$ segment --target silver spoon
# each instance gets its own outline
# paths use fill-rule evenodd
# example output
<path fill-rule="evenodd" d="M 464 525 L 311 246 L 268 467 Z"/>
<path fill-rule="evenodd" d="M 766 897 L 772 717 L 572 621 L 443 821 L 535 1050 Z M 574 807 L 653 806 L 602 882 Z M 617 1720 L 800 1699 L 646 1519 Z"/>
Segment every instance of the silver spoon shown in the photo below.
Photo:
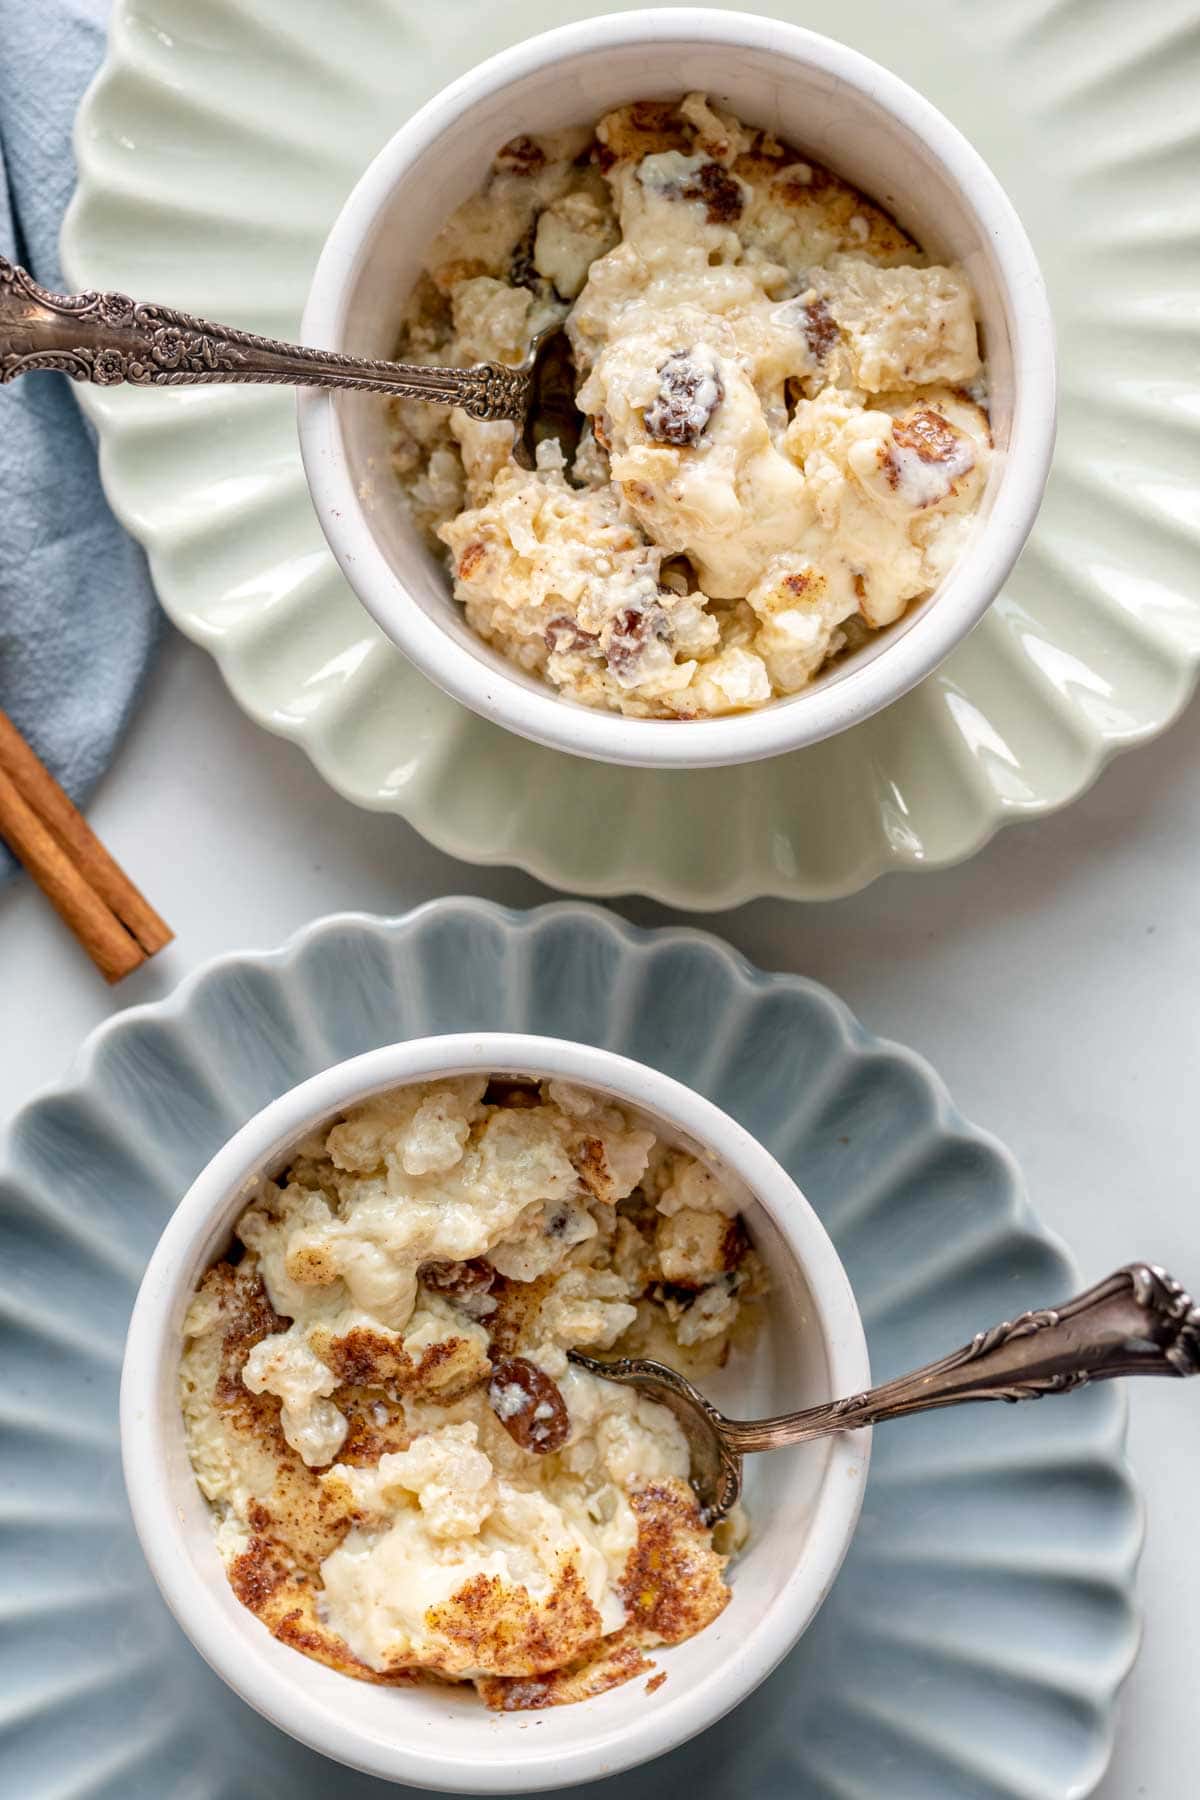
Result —
<path fill-rule="evenodd" d="M 978 1400 L 1026 1400 L 1123 1375 L 1189 1376 L 1200 1372 L 1200 1310 L 1176 1281 L 1155 1265 L 1135 1262 L 1057 1308 L 1029 1312 L 977 1334 L 970 1343 L 938 1361 L 860 1394 L 759 1422 L 727 1419 L 680 1373 L 652 1359 L 625 1358 L 608 1363 L 571 1351 L 570 1360 L 593 1373 L 630 1386 L 674 1412 L 689 1443 L 692 1481 L 707 1525 L 720 1521 L 738 1499 L 742 1482 L 742 1457 L 932 1409 Z"/>
<path fill-rule="evenodd" d="M 106 290 L 60 296 L 40 286 L 27 271 L 0 256 L 0 385 L 34 370 L 61 371 L 77 381 L 101 385 L 173 386 L 224 383 L 260 383 L 366 390 L 463 409 L 474 419 L 514 421 L 514 457 L 524 467 L 533 468 L 537 442 L 553 435 L 571 461 L 583 421 L 575 408 L 570 346 L 560 324 L 538 334 L 524 363 L 514 366 L 488 362 L 461 367 L 432 366 L 355 358 L 263 337 Z"/>

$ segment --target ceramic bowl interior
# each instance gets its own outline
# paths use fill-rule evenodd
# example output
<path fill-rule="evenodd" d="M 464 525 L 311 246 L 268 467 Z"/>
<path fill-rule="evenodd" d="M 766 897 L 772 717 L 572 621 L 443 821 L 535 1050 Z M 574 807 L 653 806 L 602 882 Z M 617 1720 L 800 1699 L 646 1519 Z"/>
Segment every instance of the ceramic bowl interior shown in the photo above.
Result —
<path fill-rule="evenodd" d="M 452 598 L 445 569 L 424 546 L 396 492 L 389 461 L 387 411 L 373 395 L 301 395 L 301 437 L 321 521 L 344 570 L 386 632 L 457 697 L 531 737 L 612 761 L 676 765 L 743 761 L 827 736 L 895 698 L 944 656 L 990 604 L 1033 520 L 1048 464 L 1053 422 L 1053 345 L 1040 279 L 1025 235 L 995 179 L 955 130 L 905 85 L 839 45 L 773 21 L 690 12 L 617 16 L 599 41 L 595 22 L 553 33 L 493 60 L 440 95 L 383 151 L 347 205 L 321 259 L 304 324 L 310 342 L 323 331 L 352 355 L 393 356 L 401 309 L 421 270 L 423 250 L 452 210 L 483 183 L 495 152 L 511 135 L 591 122 L 625 100 L 703 90 L 750 125 L 766 128 L 847 178 L 889 211 L 933 258 L 962 263 L 978 297 L 997 456 L 975 526 L 958 564 L 937 591 L 798 694 L 752 714 L 695 722 L 629 720 L 579 707 L 520 670 L 477 637 Z M 345 479 L 327 492 L 322 463 L 331 456 L 345 458 Z M 346 513 L 366 529 L 351 552 Z M 421 619 L 444 636 L 441 653 Z M 687 36 L 689 19 L 712 40 Z"/>
<path fill-rule="evenodd" d="M 579 1077 L 641 1110 L 660 1131 L 719 1167 L 732 1163 L 758 1197 L 746 1222 L 772 1276 L 769 1318 L 753 1353 L 737 1359 L 707 1386 L 727 1410 L 750 1417 L 810 1404 L 867 1382 L 865 1340 L 848 1282 L 825 1233 L 788 1177 L 742 1129 L 680 1085 L 622 1058 L 548 1039 L 495 1039 L 500 1059 L 481 1040 L 431 1039 L 370 1053 L 306 1083 L 253 1119 L 202 1173 L 169 1224 L 146 1274 L 130 1327 L 122 1391 L 122 1438 L 127 1486 L 143 1549 L 168 1602 L 197 1647 L 245 1700 L 313 1747 L 379 1775 L 452 1791 L 520 1792 L 610 1772 L 671 1747 L 721 1715 L 763 1677 L 803 1630 L 828 1589 L 857 1519 L 869 1447 L 865 1433 L 747 1462 L 746 1492 L 754 1533 L 732 1576 L 733 1599 L 719 1619 L 694 1640 L 653 1655 L 668 1681 L 651 1697 L 641 1679 L 587 1702 L 532 1714 L 490 1714 L 470 1689 L 377 1687 L 339 1675 L 274 1640 L 232 1594 L 216 1549 L 211 1516 L 190 1471 L 177 1395 L 178 1348 L 183 1315 L 197 1280 L 230 1246 L 232 1225 L 262 1176 L 277 1172 L 296 1139 L 349 1104 L 401 1081 L 476 1071 Z"/>

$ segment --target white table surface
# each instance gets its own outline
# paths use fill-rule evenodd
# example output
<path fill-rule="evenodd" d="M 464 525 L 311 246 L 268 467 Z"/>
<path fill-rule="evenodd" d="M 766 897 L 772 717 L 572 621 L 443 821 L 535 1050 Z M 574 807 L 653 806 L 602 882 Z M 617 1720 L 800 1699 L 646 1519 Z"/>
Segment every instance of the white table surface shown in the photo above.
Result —
<path fill-rule="evenodd" d="M 852 900 L 811 906 L 762 901 L 723 915 L 687 915 L 722 935 L 762 966 L 811 974 L 839 992 L 871 1029 L 913 1044 L 938 1068 L 965 1114 L 993 1131 L 1017 1153 L 1041 1216 L 1068 1240 L 1089 1281 L 1136 1255 L 1161 1262 L 1187 1284 L 1200 1285 L 1200 1192 L 1194 1149 L 1200 1042 L 1200 712 L 1194 708 L 1164 739 L 1117 760 L 1086 799 L 1058 817 L 1009 830 L 964 868 L 916 878 L 888 877 Z M 0 889 L 0 1125 L 33 1093 L 62 1074 L 88 1029 L 114 1011 L 168 993 L 185 973 L 221 951 L 270 948 L 307 921 L 344 907 L 396 913 L 438 894 L 467 891 L 521 906 L 551 897 L 539 883 L 518 873 L 470 868 L 430 848 L 402 821 L 358 812 L 325 786 L 299 751 L 258 731 L 236 710 L 207 655 L 173 636 L 167 643 L 130 735 L 90 811 L 93 824 L 177 931 L 177 943 L 111 993 L 29 883 Z M 1187 1800 L 1200 1790 L 1200 1707 L 1195 1702 L 1200 1635 L 1200 1380 L 1193 1391 L 1168 1383 L 1131 1383 L 1130 1453 L 1146 1499 L 1149 1533 L 1139 1581 L 1147 1629 L 1139 1662 L 1123 1697 L 1113 1766 L 1098 1791 L 1103 1800 Z M 637 923 L 656 924 L 677 916 L 638 898 L 614 907 Z"/>

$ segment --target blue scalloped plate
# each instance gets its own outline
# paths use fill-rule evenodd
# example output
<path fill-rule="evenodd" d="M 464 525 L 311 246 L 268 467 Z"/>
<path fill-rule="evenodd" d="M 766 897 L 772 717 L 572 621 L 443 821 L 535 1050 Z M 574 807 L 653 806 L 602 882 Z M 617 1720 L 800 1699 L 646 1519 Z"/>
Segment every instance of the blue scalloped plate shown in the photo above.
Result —
<path fill-rule="evenodd" d="M 1011 1158 L 956 1113 L 934 1073 L 908 1049 L 870 1037 L 826 989 L 792 977 L 761 975 L 716 940 L 691 930 L 635 931 L 596 908 L 564 904 L 521 915 L 472 900 L 438 901 L 396 921 L 344 914 L 313 926 L 274 954 L 225 957 L 188 980 L 169 1001 L 121 1014 L 90 1038 L 71 1080 L 17 1116 L 0 1168 L 0 1788 L 24 1800 L 318 1800 L 363 1800 L 386 1785 L 333 1766 L 277 1732 L 218 1683 L 170 1620 L 140 1560 L 122 1490 L 117 1445 L 117 1383 L 124 1330 L 141 1270 L 162 1224 L 195 1173 L 238 1125 L 283 1089 L 333 1061 L 406 1035 L 493 1027 L 589 1039 L 658 1066 L 701 1089 L 755 1132 L 791 1171 L 831 1231 L 861 1301 L 875 1374 L 881 1380 L 964 1340 L 977 1326 L 1065 1296 L 1080 1284 L 1068 1256 L 1033 1217 Z M 1138 1626 L 1131 1593 L 1142 1520 L 1122 1454 L 1124 1407 L 1114 1388 L 1093 1388 L 1043 1404 L 941 1413 L 877 1431 L 863 1521 L 835 1591 L 793 1655 L 738 1712 L 661 1763 L 578 1793 L 648 1800 L 672 1781 L 704 1800 L 1080 1800 L 1100 1778 L 1110 1749 L 1115 1693 L 1135 1654 Z"/>

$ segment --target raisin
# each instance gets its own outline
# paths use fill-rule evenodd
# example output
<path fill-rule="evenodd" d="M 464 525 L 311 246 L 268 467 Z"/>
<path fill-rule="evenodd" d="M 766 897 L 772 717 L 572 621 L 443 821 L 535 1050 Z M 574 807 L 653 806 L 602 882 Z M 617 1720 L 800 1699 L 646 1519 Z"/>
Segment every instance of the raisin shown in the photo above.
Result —
<path fill-rule="evenodd" d="M 839 329 L 824 300 L 819 298 L 804 307 L 804 335 L 809 351 L 818 362 L 823 361 L 839 338 Z"/>
<path fill-rule="evenodd" d="M 705 204 L 707 221 L 712 224 L 727 224 L 739 218 L 744 208 L 744 196 L 740 182 L 716 162 L 707 162 L 685 180 L 679 190 L 685 198 L 702 200 Z"/>
<path fill-rule="evenodd" d="M 658 395 L 644 413 L 645 428 L 653 440 L 679 446 L 696 446 L 724 397 L 724 388 L 714 360 L 709 368 L 702 366 L 690 352 L 680 351 L 672 354 L 659 368 L 660 385 Z"/>
<path fill-rule="evenodd" d="M 527 135 L 519 135 L 504 145 L 494 158 L 497 171 L 530 177 L 543 167 L 546 161 L 545 153 L 534 139 Z"/>
<path fill-rule="evenodd" d="M 627 608 L 617 615 L 613 625 L 606 654 L 607 665 L 617 676 L 630 679 L 646 645 L 654 639 L 665 641 L 669 639 L 670 632 L 666 614 L 656 603 L 644 608 Z"/>
<path fill-rule="evenodd" d="M 436 1261 L 425 1264 L 419 1271 L 421 1281 L 429 1288 L 453 1299 L 482 1296 L 489 1291 L 495 1278 L 495 1270 L 480 1258 L 467 1261 Z"/>
<path fill-rule="evenodd" d="M 544 638 L 548 651 L 552 654 L 591 651 L 599 642 L 597 634 L 584 631 L 576 621 L 564 615 L 550 621 L 545 628 Z"/>
<path fill-rule="evenodd" d="M 553 1379 L 525 1357 L 513 1356 L 495 1363 L 488 1390 L 489 1405 L 508 1433 L 519 1446 L 535 1454 L 547 1454 L 561 1449 L 569 1434 L 570 1422 L 563 1396 Z"/>
<path fill-rule="evenodd" d="M 958 456 L 961 441 L 959 433 L 939 413 L 924 407 L 904 420 L 895 421 L 892 434 L 896 444 L 915 453 L 921 462 L 942 464 Z"/>

